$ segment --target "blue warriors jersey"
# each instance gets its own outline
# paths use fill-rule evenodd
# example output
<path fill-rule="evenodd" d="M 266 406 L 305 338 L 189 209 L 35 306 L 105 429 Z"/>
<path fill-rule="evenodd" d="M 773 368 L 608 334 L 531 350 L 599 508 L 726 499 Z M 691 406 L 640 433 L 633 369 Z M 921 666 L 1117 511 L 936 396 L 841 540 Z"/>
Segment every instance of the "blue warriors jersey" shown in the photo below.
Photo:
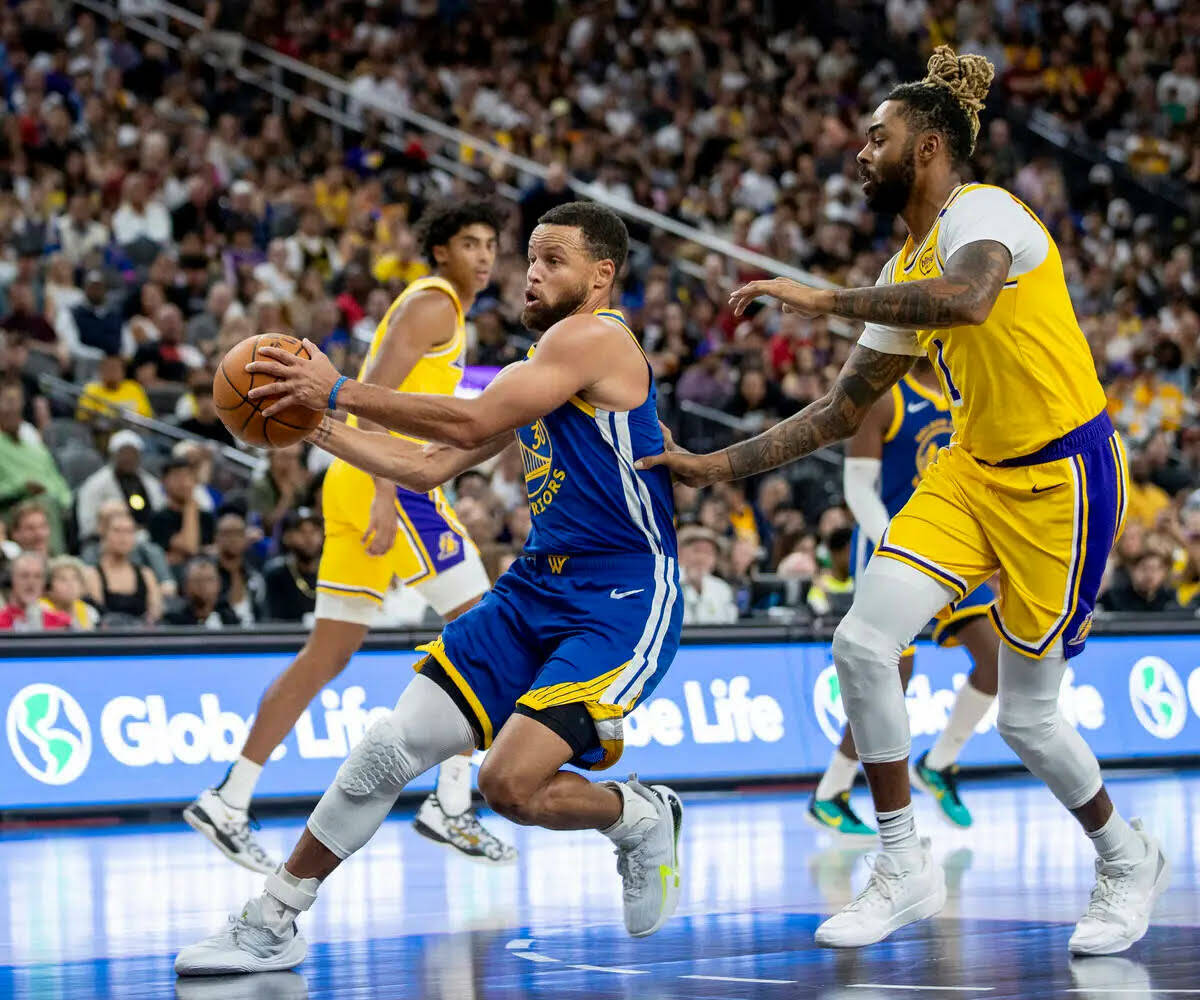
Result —
<path fill-rule="evenodd" d="M 673 496 L 669 473 L 662 467 L 642 472 L 634 469 L 635 460 L 662 452 L 665 444 L 658 421 L 656 390 L 651 372 L 647 398 L 632 411 L 611 411 L 598 408 L 576 397 L 517 432 L 533 525 L 524 551 L 532 555 L 624 553 L 676 557 Z M 618 311 L 597 309 L 597 314 L 621 326 L 633 338 L 634 334 Z"/>
<path fill-rule="evenodd" d="M 893 419 L 885 435 L 882 451 L 880 481 L 880 496 L 890 518 L 895 516 L 912 495 L 926 468 L 934 459 L 941 448 L 949 445 L 953 431 L 950 405 L 940 390 L 926 387 L 907 373 L 892 389 Z"/>

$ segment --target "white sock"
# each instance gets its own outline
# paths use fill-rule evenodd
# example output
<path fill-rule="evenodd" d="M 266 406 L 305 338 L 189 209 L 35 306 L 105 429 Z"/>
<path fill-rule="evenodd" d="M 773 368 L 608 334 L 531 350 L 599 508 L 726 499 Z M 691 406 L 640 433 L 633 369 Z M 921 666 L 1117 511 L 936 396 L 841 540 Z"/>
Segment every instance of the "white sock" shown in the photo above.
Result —
<path fill-rule="evenodd" d="M 443 762 L 438 771 L 436 789 L 438 800 L 444 812 L 448 815 L 457 816 L 469 809 L 471 805 L 471 791 L 472 785 L 470 759 L 457 755 Z"/>
<path fill-rule="evenodd" d="M 623 844 L 634 832 L 641 832 L 636 829 L 644 820 L 658 821 L 658 812 L 650 802 L 632 791 L 622 782 L 607 782 L 613 788 L 621 795 L 623 803 L 622 814 L 616 823 L 600 832 L 618 845 Z"/>
<path fill-rule="evenodd" d="M 1087 836 L 1091 839 L 1099 857 L 1106 861 L 1120 861 L 1135 862 L 1145 858 L 1145 843 L 1114 808 L 1109 820 L 1097 830 L 1088 832 Z"/>
<path fill-rule="evenodd" d="M 263 767 L 241 755 L 231 766 L 222 782 L 216 788 L 217 793 L 229 808 L 243 812 L 248 810 L 255 788 Z"/>
<path fill-rule="evenodd" d="M 934 770 L 943 770 L 952 765 L 995 699 L 994 695 L 984 694 L 972 686 L 968 680 L 959 690 L 945 728 L 929 752 L 925 762 L 926 766 Z"/>
<path fill-rule="evenodd" d="M 921 844 L 916 832 L 913 806 L 911 802 L 900 810 L 885 812 L 877 812 L 880 839 L 885 853 L 905 855 L 911 854 L 921 849 Z"/>
<path fill-rule="evenodd" d="M 859 768 L 859 760 L 849 758 L 842 753 L 840 747 L 835 749 L 830 761 L 816 789 L 815 796 L 817 800 L 827 801 L 852 788 Z"/>

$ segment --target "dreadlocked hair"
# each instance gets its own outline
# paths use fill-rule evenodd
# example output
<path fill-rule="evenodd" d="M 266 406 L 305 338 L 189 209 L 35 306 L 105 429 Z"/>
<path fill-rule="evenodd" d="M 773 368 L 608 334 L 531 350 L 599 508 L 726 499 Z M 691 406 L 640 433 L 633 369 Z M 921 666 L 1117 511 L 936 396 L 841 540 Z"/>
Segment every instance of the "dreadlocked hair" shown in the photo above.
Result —
<path fill-rule="evenodd" d="M 949 45 L 940 45 L 934 51 L 927 63 L 927 74 L 922 81 L 899 85 L 889 94 L 889 99 L 904 103 L 909 109 L 910 119 L 918 130 L 938 131 L 947 138 L 952 159 L 957 165 L 966 162 L 973 152 L 980 127 L 979 117 L 995 73 L 994 65 L 983 56 L 971 54 L 958 56 Z"/>

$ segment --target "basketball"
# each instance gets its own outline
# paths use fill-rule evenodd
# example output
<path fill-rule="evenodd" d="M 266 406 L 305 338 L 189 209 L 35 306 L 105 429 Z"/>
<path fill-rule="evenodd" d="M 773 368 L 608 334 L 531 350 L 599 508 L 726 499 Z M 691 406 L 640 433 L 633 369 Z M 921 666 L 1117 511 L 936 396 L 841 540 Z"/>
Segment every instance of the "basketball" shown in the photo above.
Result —
<path fill-rule="evenodd" d="M 251 389 L 273 379 L 269 375 L 248 373 L 244 367 L 255 359 L 258 349 L 262 347 L 278 348 L 307 358 L 308 354 L 299 339 L 283 334 L 264 334 L 245 339 L 229 350 L 222 360 L 214 377 L 213 398 L 220 420 L 235 437 L 247 445 L 278 448 L 288 446 L 301 440 L 321 423 L 323 413 L 300 406 L 292 406 L 269 417 L 262 416 L 261 408 L 271 404 L 274 400 L 251 401 L 247 396 Z"/>

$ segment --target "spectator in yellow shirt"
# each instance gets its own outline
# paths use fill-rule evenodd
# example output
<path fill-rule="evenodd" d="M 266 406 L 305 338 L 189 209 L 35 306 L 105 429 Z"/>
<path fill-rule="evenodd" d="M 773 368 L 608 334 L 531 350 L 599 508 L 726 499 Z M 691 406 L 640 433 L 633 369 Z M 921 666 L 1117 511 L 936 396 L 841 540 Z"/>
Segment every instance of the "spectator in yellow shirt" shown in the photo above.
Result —
<path fill-rule="evenodd" d="M 76 421 L 87 421 L 97 414 L 105 415 L 116 409 L 124 409 L 146 418 L 155 416 L 144 388 L 137 381 L 127 378 L 124 359 L 119 355 L 109 354 L 99 363 L 96 380 L 87 384 L 79 401 L 76 413 Z"/>
<path fill-rule="evenodd" d="M 397 225 L 394 233 L 392 249 L 378 258 L 373 269 L 373 277 L 380 283 L 387 284 L 395 281 L 402 289 L 416 280 L 429 274 L 429 268 L 418 252 L 416 239 L 409 226 Z"/>

